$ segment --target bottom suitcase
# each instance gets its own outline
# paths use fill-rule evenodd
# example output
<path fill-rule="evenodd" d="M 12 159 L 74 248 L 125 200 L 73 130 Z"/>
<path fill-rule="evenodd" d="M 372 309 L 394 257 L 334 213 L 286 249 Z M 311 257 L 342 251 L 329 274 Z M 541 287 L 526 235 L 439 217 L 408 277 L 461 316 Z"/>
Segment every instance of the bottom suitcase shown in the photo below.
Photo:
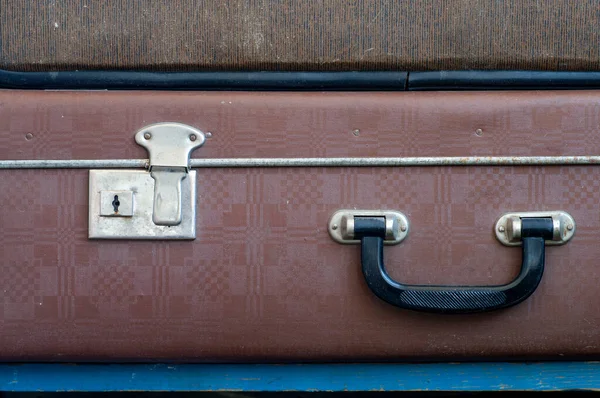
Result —
<path fill-rule="evenodd" d="M 600 94 L 593 92 L 398 93 L 64 92 L 0 91 L 0 288 L 0 359 L 4 361 L 189 361 L 200 362 L 436 360 L 493 359 L 554 359 L 596 356 L 600 351 L 600 312 L 596 301 L 600 189 L 599 151 Z"/>

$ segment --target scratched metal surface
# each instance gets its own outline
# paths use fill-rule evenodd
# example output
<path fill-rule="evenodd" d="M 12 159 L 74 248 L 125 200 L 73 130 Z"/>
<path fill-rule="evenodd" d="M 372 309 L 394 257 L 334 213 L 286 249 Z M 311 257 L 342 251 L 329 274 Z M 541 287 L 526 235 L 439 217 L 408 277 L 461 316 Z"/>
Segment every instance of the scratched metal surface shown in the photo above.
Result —
<path fill-rule="evenodd" d="M 87 170 L 0 170 L 0 336 L 0 359 L 7 361 L 179 361 L 224 362 L 369 360 L 498 359 L 597 357 L 600 352 L 600 313 L 595 296 L 600 275 L 595 268 L 600 255 L 597 234 L 600 218 L 600 168 L 593 166 L 512 167 L 244 168 L 198 169 L 197 239 L 192 242 L 137 242 L 91 241 L 87 239 Z M 213 133 L 211 139 L 194 155 L 199 158 L 305 156 L 573 156 L 599 153 L 600 93 L 553 93 L 345 94 L 0 92 L 0 159 L 143 159 L 146 153 L 133 142 L 133 131 L 155 121 L 180 121 Z M 496 313 L 451 317 L 402 311 L 381 302 L 367 289 L 360 270 L 358 247 L 338 245 L 327 236 L 327 220 L 337 208 L 397 208 L 412 220 L 411 236 L 399 246 L 386 248 L 386 262 L 392 276 L 406 283 L 447 284 L 503 284 L 516 274 L 520 260 L 519 249 L 502 247 L 495 239 L 491 228 L 503 212 L 562 209 L 572 214 L 577 222 L 576 236 L 567 246 L 547 248 L 547 271 L 537 292 L 521 305 Z"/>
<path fill-rule="evenodd" d="M 477 157 L 374 157 L 366 158 L 362 157 L 342 158 L 230 158 L 208 159 L 192 159 L 188 165 L 192 168 L 244 168 L 267 167 L 271 168 L 308 167 L 404 167 L 427 166 L 510 166 L 593 165 L 600 164 L 600 156 L 521 156 Z M 148 159 L 79 160 L 0 160 L 0 169 L 77 169 L 100 168 L 148 168 L 150 163 Z"/>

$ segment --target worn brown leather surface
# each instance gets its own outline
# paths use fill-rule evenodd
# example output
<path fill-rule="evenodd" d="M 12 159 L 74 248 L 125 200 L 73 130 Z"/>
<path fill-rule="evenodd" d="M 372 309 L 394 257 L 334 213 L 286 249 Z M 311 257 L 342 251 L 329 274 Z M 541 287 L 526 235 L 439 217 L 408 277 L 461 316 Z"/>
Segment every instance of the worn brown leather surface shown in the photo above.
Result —
<path fill-rule="evenodd" d="M 295 0 L 168 0 L 71 0 L 57 1 L 35 0 L 0 0 L 0 68 L 29 71 L 74 69 L 197 70 L 410 70 L 491 69 L 575 70 L 596 70 L 600 68 L 599 35 L 597 27 L 600 23 L 600 0 L 502 0 L 406 0 L 402 1 L 346 0 L 299 1 Z"/>
<path fill-rule="evenodd" d="M 87 240 L 88 183 L 87 170 L 0 170 L 0 360 L 100 361 L 157 360 L 182 361 L 332 361 L 596 358 L 600 352 L 600 309 L 597 304 L 600 212 L 600 168 L 593 166 L 551 166 L 543 167 L 491 167 L 198 169 L 197 240 L 175 242 Z M 493 155 L 592 155 L 599 154 L 600 92 L 397 93 L 266 93 L 68 92 L 0 91 L 0 159 L 145 158 L 147 153 L 133 141 L 135 130 L 158 121 L 181 121 L 213 134 L 194 157 L 291 157 Z M 520 249 L 503 247 L 493 236 L 493 224 L 503 212 L 562 209 L 574 216 L 578 226 L 574 239 L 563 247 L 547 247 L 545 276 L 533 296 L 515 307 L 491 313 L 455 316 L 426 314 L 398 309 L 379 300 L 368 290 L 360 269 L 359 247 L 336 244 L 327 233 L 327 220 L 336 209 L 351 207 L 401 210 L 411 219 L 411 235 L 401 245 L 384 249 L 386 265 L 392 276 L 406 283 L 439 284 L 501 284 L 516 276 L 520 263 Z"/>

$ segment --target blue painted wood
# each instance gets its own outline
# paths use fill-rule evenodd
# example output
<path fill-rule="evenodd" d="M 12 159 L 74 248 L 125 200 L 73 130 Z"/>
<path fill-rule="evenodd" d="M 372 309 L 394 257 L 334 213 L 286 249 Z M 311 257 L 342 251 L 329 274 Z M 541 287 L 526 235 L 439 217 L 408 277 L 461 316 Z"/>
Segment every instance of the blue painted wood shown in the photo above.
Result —
<path fill-rule="evenodd" d="M 0 390 L 5 391 L 174 391 L 370 391 L 491 391 L 506 390 L 550 391 L 579 389 L 583 390 L 600 388 L 600 362 L 552 362 L 548 363 L 480 363 L 412 364 L 254 365 L 174 365 L 156 364 L 119 365 L 23 364 L 0 364 Z"/>

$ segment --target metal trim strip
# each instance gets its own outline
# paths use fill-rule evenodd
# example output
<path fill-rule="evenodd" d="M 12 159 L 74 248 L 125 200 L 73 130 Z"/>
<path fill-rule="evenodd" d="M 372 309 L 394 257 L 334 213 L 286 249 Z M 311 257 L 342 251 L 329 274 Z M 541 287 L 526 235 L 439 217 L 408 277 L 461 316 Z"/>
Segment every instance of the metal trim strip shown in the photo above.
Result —
<path fill-rule="evenodd" d="M 229 158 L 207 159 L 190 159 L 191 168 L 237 168 L 310 167 L 421 167 L 444 166 L 540 166 L 563 165 L 600 165 L 600 156 L 535 156 L 527 157 L 499 156 L 479 157 L 394 157 L 360 158 L 353 157 L 339 158 Z M 147 159 L 80 160 L 74 159 L 72 160 L 0 160 L 0 169 L 79 169 L 102 168 L 147 168 L 149 163 Z"/>

